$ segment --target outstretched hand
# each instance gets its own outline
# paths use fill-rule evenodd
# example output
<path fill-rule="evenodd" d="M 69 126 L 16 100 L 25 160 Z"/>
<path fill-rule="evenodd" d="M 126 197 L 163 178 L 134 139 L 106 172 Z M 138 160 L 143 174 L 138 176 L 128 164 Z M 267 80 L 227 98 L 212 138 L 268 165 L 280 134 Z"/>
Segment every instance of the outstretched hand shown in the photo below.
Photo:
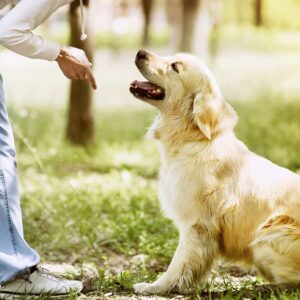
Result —
<path fill-rule="evenodd" d="M 97 84 L 91 68 L 92 64 L 89 61 L 84 51 L 77 48 L 70 47 L 66 48 L 62 48 L 60 53 L 56 60 L 61 70 L 66 77 L 70 79 L 79 79 L 88 81 L 92 88 L 95 90 L 97 89 Z"/>

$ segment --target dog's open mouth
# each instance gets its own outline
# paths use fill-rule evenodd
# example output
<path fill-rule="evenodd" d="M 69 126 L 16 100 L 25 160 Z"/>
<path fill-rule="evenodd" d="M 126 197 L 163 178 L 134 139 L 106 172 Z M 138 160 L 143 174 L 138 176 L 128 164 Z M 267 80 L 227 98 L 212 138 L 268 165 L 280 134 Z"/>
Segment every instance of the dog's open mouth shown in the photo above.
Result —
<path fill-rule="evenodd" d="M 165 92 L 163 88 L 160 87 L 155 84 L 148 81 L 135 81 L 131 83 L 130 87 L 130 91 L 135 97 L 143 99 L 158 100 L 163 100 L 165 96 Z"/>

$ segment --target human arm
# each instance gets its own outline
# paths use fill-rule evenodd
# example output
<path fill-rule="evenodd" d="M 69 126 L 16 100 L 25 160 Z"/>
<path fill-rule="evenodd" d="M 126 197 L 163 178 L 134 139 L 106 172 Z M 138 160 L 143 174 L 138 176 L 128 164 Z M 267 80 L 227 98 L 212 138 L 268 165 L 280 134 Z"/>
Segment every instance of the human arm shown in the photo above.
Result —
<path fill-rule="evenodd" d="M 60 45 L 54 42 L 48 41 L 32 32 L 35 28 L 41 24 L 54 12 L 60 7 L 64 5 L 72 2 L 72 0 L 21 0 L 17 5 L 0 20 L 0 44 L 16 53 L 27 57 L 52 61 L 56 60 L 64 75 L 70 79 L 80 79 L 87 80 L 95 90 L 97 88 L 95 80 L 91 70 L 91 66 L 83 51 L 75 48 L 64 48 Z"/>
<path fill-rule="evenodd" d="M 0 20 L 0 44 L 18 54 L 32 58 L 54 61 L 60 53 L 61 47 L 59 44 L 46 40 L 39 36 L 34 34 L 32 31 L 41 24 L 55 11 L 60 7 L 73 1 L 71 0 L 22 0 L 9 12 Z"/>

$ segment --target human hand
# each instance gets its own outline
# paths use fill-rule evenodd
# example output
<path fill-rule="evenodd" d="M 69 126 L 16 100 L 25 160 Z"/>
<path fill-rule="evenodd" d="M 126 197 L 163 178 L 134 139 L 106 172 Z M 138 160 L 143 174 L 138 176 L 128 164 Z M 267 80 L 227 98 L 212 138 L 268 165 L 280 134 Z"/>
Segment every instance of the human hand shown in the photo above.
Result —
<path fill-rule="evenodd" d="M 88 81 L 92 88 L 95 90 L 97 89 L 97 84 L 91 68 L 92 64 L 89 61 L 84 51 L 80 49 L 72 47 L 68 47 L 66 48 L 62 48 L 60 53 L 56 60 L 61 70 L 66 77 L 70 79 L 79 79 Z"/>

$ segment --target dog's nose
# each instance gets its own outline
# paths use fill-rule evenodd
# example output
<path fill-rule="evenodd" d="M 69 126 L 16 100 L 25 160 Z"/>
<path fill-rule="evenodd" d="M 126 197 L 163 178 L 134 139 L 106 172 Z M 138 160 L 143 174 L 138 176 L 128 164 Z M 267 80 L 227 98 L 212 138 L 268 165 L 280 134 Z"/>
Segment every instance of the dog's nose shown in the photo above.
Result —
<path fill-rule="evenodd" d="M 148 55 L 148 54 L 144 49 L 143 51 L 142 49 L 138 51 L 136 58 L 139 59 L 147 59 Z"/>

